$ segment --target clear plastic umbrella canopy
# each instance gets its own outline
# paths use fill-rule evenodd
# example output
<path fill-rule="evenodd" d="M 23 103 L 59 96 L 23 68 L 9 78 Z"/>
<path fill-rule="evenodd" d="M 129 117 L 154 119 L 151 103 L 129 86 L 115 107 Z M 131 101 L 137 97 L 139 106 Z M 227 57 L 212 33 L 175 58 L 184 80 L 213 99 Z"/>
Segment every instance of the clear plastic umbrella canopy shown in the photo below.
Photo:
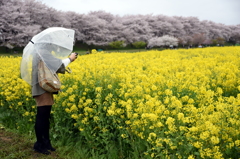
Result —
<path fill-rule="evenodd" d="M 39 60 L 41 60 L 45 63 L 48 68 L 55 72 L 59 69 L 62 64 L 62 59 L 67 58 L 70 53 L 72 52 L 74 40 L 74 35 L 75 31 L 71 29 L 68 29 L 60 27 L 52 27 L 45 30 L 34 36 L 26 46 L 23 51 L 23 54 L 22 58 L 20 72 L 21 70 L 21 76 L 25 81 L 31 85 L 34 85 L 38 83 L 38 74 L 37 69 Z"/>

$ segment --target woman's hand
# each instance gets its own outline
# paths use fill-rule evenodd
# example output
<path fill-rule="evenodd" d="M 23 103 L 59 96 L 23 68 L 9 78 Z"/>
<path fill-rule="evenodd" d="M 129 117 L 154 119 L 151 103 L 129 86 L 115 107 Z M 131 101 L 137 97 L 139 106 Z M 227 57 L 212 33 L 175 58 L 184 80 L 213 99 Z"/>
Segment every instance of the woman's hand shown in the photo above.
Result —
<path fill-rule="evenodd" d="M 72 63 L 77 57 L 77 55 L 74 51 L 74 53 L 71 53 L 71 55 L 69 57 Z"/>

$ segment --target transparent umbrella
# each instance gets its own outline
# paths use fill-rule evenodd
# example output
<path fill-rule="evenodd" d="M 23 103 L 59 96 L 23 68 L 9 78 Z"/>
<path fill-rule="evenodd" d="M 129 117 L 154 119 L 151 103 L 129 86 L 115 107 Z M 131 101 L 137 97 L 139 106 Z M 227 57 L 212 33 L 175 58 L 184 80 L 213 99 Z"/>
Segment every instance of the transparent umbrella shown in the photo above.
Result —
<path fill-rule="evenodd" d="M 39 60 L 41 60 L 45 63 L 48 68 L 55 72 L 59 69 L 62 64 L 62 59 L 67 58 L 70 53 L 72 52 L 74 40 L 74 35 L 75 31 L 71 29 L 68 29 L 60 27 L 52 27 L 45 30 L 34 36 L 26 46 L 23 51 L 23 55 L 22 58 L 20 72 L 21 70 L 21 76 L 25 81 L 31 85 L 34 85 L 38 83 L 38 74 L 37 69 Z"/>

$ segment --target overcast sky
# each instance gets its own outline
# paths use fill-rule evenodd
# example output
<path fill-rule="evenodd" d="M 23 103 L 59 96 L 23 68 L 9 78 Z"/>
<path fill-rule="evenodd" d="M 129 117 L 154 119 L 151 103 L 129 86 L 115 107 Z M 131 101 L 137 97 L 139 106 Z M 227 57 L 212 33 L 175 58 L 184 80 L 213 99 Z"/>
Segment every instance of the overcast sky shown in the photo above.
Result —
<path fill-rule="evenodd" d="M 47 5 L 54 8 L 58 10 L 67 11 L 74 11 L 78 13 L 82 13 L 87 14 L 92 11 L 104 10 L 105 11 L 113 14 L 122 16 L 128 14 L 132 15 L 141 14 L 150 14 L 157 15 L 161 14 L 169 16 L 181 16 L 185 17 L 190 16 L 198 17 L 200 21 L 201 20 L 208 20 L 213 21 L 217 23 L 222 23 L 228 25 L 235 25 L 240 24 L 240 0 L 37 0 L 41 1 Z"/>

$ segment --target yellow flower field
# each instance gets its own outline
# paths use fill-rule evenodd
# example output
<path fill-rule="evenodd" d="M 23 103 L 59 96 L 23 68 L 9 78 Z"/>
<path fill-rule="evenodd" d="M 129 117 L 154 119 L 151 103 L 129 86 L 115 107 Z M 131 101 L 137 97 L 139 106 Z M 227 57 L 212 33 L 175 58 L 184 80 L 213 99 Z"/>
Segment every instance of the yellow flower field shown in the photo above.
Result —
<path fill-rule="evenodd" d="M 81 56 L 73 63 L 69 65 L 72 70 L 72 74 L 59 75 L 62 82 L 62 92 L 55 96 L 55 102 L 52 114 L 54 118 L 54 138 L 58 139 L 63 135 L 77 134 L 83 144 L 100 153 L 106 153 L 114 143 L 119 147 L 118 152 L 123 158 L 130 155 L 146 158 L 212 158 L 217 159 L 230 158 L 234 159 L 239 157 L 240 147 L 240 47 L 214 47 L 208 48 L 170 50 L 160 51 L 149 51 L 138 53 L 99 53 Z M 0 104 L 2 109 L 16 118 L 15 128 L 24 131 L 33 125 L 35 116 L 35 104 L 31 97 L 30 86 L 20 78 L 19 68 L 21 57 L 0 57 L 0 80 Z"/>

